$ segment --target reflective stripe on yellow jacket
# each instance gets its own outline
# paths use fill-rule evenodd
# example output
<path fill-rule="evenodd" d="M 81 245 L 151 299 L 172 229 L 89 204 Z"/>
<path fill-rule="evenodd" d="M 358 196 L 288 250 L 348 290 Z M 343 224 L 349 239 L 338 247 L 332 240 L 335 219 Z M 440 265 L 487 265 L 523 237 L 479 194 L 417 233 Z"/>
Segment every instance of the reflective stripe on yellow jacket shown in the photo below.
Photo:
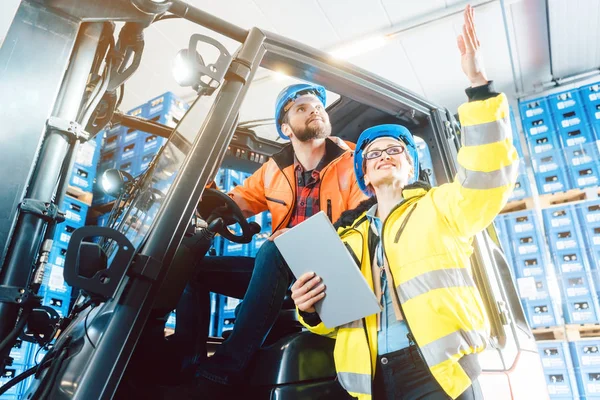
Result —
<path fill-rule="evenodd" d="M 486 100 L 467 103 L 458 108 L 463 128 L 463 145 L 458 154 L 459 170 L 454 181 L 428 191 L 419 187 L 404 188 L 403 200 L 390 214 L 384 223 L 382 234 L 383 248 L 389 264 L 397 294 L 410 330 L 432 374 L 447 394 L 455 400 L 481 372 L 476 354 L 485 349 L 489 334 L 489 322 L 479 293 L 471 276 L 470 263 L 473 236 L 488 226 L 504 206 L 513 187 L 518 167 L 518 156 L 512 144 L 508 106 L 505 96 L 501 94 Z M 312 332 L 337 338 L 334 355 L 339 382 L 350 394 L 361 399 L 370 399 L 377 353 L 377 333 L 376 316 L 372 315 L 362 320 L 330 330 L 321 323 L 313 328 L 301 321 Z M 341 228 L 337 231 L 361 262 L 361 270 L 368 283 L 373 287 L 367 236 L 370 224 L 363 214 L 356 219 L 351 227 Z"/>

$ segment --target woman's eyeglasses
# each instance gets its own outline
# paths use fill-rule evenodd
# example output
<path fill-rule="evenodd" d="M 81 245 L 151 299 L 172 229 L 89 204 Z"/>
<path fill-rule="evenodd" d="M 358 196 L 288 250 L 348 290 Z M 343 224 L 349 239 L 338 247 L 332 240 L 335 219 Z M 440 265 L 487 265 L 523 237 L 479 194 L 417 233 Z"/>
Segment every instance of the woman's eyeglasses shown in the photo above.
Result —
<path fill-rule="evenodd" d="M 383 153 L 384 152 L 391 156 L 400 154 L 404 152 L 405 151 L 405 147 L 401 145 L 397 145 L 399 146 L 395 146 L 389 147 L 383 150 L 372 150 L 365 153 L 365 159 L 368 160 L 379 158 Z"/>

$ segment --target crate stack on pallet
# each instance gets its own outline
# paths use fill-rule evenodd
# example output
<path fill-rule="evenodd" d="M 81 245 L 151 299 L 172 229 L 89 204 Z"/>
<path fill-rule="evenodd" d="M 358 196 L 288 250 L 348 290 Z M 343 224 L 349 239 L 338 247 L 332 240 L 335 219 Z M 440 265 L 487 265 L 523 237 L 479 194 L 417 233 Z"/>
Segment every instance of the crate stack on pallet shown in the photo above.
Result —
<path fill-rule="evenodd" d="M 597 347 L 600 343 L 600 309 L 598 292 L 600 287 L 600 202 L 598 195 L 600 172 L 599 136 L 600 132 L 600 86 L 595 84 L 520 102 L 519 108 L 522 125 L 535 185 L 524 189 L 520 176 L 512 198 L 502 214 L 494 221 L 501 243 L 509 262 L 529 324 L 538 339 L 558 339 L 538 342 L 551 399 L 600 399 L 600 355 Z M 527 164 L 524 164 L 523 179 L 527 179 Z"/>
<path fill-rule="evenodd" d="M 65 221 L 56 225 L 53 237 L 53 244 L 48 257 L 48 261 L 45 267 L 43 280 L 37 294 L 42 298 L 42 304 L 53 308 L 61 317 L 68 314 L 71 301 L 71 287 L 66 284 L 63 277 L 65 255 L 72 232 L 85 224 L 87 214 L 92 198 L 92 188 L 99 156 L 101 135 L 80 145 L 77 151 L 74 165 L 70 177 L 66 195 L 60 205 L 59 210 L 65 213 Z M 6 368 L 4 374 L 0 378 L 0 386 L 21 373 L 39 363 L 46 350 L 38 345 L 19 339 L 11 350 L 12 365 Z M 9 389 L 7 393 L 1 396 L 0 400 L 19 400 L 26 389 L 31 378 Z"/>
<path fill-rule="evenodd" d="M 137 176 L 145 171 L 161 147 L 166 143 L 167 139 L 162 137 L 119 125 L 107 131 L 102 148 L 97 173 L 99 177 L 106 169 L 115 168 L 127 172 L 133 176 Z M 160 123 L 174 128 L 190 106 L 170 92 L 167 92 L 131 110 L 127 114 Z M 94 188 L 93 205 L 102 205 L 115 199 L 103 193 L 97 184 Z"/>

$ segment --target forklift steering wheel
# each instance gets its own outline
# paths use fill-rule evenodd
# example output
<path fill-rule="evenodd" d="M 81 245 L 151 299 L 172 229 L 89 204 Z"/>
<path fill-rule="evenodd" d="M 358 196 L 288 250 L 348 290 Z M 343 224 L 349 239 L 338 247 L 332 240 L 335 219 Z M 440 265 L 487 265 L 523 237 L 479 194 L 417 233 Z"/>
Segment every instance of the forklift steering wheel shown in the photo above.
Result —
<path fill-rule="evenodd" d="M 248 222 L 238 205 L 227 194 L 215 189 L 206 189 L 203 193 L 202 198 L 197 207 L 197 210 L 201 217 L 209 224 L 217 218 L 222 218 L 224 223 L 215 231 L 225 238 L 236 243 L 249 243 L 254 235 L 260 232 L 261 228 L 259 224 L 255 222 Z M 240 225 L 242 232 L 239 236 L 234 234 L 226 227 L 236 223 Z"/>

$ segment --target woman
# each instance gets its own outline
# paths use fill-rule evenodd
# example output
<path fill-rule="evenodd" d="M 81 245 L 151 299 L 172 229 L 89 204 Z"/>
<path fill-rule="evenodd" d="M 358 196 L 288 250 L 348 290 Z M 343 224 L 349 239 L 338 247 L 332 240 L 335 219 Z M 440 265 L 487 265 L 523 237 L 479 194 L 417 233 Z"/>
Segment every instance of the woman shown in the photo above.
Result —
<path fill-rule="evenodd" d="M 474 235 L 488 226 L 505 204 L 515 182 L 518 160 L 510 130 L 508 105 L 505 96 L 494 92 L 477 59 L 478 42 L 474 31 L 471 8 L 467 7 L 465 14 L 464 38 L 459 39 L 463 69 L 473 85 L 467 91 L 470 101 L 458 108 L 463 130 L 462 136 L 463 146 L 458 154 L 459 170 L 454 182 L 430 189 L 420 182 L 410 184 L 419 173 L 418 155 L 412 136 L 407 128 L 397 125 L 380 125 L 365 130 L 359 138 L 356 149 L 354 167 L 360 188 L 372 198 L 338 220 L 338 233 L 360 262 L 361 271 L 384 307 L 381 313 L 332 329 L 325 327 L 315 312 L 314 304 L 325 296 L 325 286 L 315 274 L 302 275 L 292 287 L 292 294 L 302 323 L 314 333 L 334 337 L 336 341 L 334 355 L 339 382 L 350 394 L 361 399 L 483 399 L 477 379 L 480 372 L 477 354 L 484 350 L 489 336 L 489 324 L 480 295 L 470 274 L 471 241 Z"/>

